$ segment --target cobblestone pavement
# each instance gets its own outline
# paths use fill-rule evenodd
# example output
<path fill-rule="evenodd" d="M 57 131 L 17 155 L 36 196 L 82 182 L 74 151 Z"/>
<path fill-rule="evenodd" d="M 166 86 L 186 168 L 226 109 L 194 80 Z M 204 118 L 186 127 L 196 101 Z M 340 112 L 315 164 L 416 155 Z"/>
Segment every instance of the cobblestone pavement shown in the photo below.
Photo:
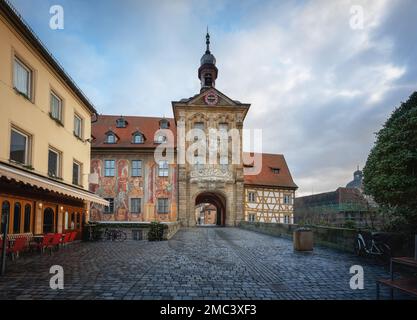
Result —
<path fill-rule="evenodd" d="M 34 254 L 8 263 L 7 275 L 0 277 L 0 299 L 259 299 L 376 299 L 375 279 L 389 277 L 388 272 L 382 267 L 349 254 L 322 247 L 316 248 L 313 253 L 299 253 L 293 251 L 291 241 L 235 228 L 192 228 L 180 230 L 170 241 L 158 242 L 136 241 L 112 242 L 75 243 L 52 254 Z M 62 265 L 65 273 L 65 288 L 61 290 L 52 290 L 49 286 L 49 268 L 53 265 Z M 351 276 L 348 269 L 355 264 L 363 265 L 365 274 L 365 290 L 351 290 L 349 284 Z M 383 288 L 382 297 L 387 298 L 388 292 Z"/>

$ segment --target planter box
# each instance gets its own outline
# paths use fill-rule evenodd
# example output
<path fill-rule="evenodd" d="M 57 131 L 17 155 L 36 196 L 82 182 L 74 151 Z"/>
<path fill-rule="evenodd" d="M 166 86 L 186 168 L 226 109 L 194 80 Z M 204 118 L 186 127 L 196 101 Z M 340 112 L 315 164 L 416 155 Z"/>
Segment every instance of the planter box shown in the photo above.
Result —
<path fill-rule="evenodd" d="M 293 240 L 294 250 L 299 251 L 312 251 L 313 249 L 313 232 L 310 230 L 295 230 L 293 234 Z"/>

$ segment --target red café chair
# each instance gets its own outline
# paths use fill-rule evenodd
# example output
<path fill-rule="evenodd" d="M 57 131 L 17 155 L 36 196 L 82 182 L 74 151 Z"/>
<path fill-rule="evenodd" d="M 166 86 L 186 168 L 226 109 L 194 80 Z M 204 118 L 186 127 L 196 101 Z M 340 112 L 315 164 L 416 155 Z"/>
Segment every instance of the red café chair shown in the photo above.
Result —
<path fill-rule="evenodd" d="M 36 242 L 31 244 L 31 248 L 40 249 L 41 253 L 43 253 L 45 248 L 48 247 L 48 246 L 52 240 L 54 235 L 52 234 L 45 234 L 41 242 L 37 243 Z"/>
<path fill-rule="evenodd" d="M 70 241 L 71 237 L 71 233 L 66 233 L 63 238 L 62 241 L 62 245 L 66 246 Z"/>
<path fill-rule="evenodd" d="M 57 233 L 52 235 L 52 239 L 46 247 L 50 249 L 50 253 L 52 253 L 52 249 L 54 248 L 58 248 L 62 238 L 62 233 Z"/>
<path fill-rule="evenodd" d="M 19 237 L 14 241 L 14 245 L 10 248 L 7 249 L 7 253 L 11 254 L 12 260 L 13 260 L 17 257 L 19 257 L 19 253 L 25 249 L 27 245 L 27 239 L 24 237 Z"/>
<path fill-rule="evenodd" d="M 71 231 L 71 236 L 69 242 L 73 242 L 75 239 L 77 235 L 77 233 L 78 232 L 74 231 L 72 233 Z"/>

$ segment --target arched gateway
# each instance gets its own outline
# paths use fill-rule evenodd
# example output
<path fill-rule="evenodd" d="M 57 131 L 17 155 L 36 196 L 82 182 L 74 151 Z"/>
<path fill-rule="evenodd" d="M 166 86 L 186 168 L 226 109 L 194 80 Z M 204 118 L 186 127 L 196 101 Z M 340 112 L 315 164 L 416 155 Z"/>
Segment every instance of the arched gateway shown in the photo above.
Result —
<path fill-rule="evenodd" d="M 196 208 L 201 208 L 203 209 L 202 212 L 199 209 L 197 209 L 197 225 L 211 225 L 211 224 L 219 226 L 224 226 L 226 219 L 226 200 L 221 194 L 214 192 L 202 192 L 197 196 L 195 200 L 195 204 Z M 215 212 L 211 212 L 211 210 L 205 210 L 206 206 L 206 204 L 208 208 L 213 207 L 215 208 Z M 207 214 L 211 215 L 214 213 L 213 217 L 208 217 Z M 200 219 L 204 220 L 202 224 Z M 202 213 L 202 216 L 198 216 L 201 214 Z"/>
<path fill-rule="evenodd" d="M 200 93 L 190 98 L 172 102 L 173 109 L 177 130 L 177 153 L 190 155 L 195 158 L 190 164 L 190 159 L 179 159 L 177 163 L 178 171 L 178 217 L 183 226 L 196 226 L 196 205 L 204 202 L 213 204 L 220 213 L 216 221 L 216 225 L 235 226 L 244 218 L 243 196 L 244 192 L 244 180 L 241 149 L 242 143 L 242 133 L 243 123 L 250 105 L 231 99 L 215 88 L 218 71 L 215 57 L 210 51 L 210 38 L 207 33 L 206 50 L 201 59 L 201 63 L 198 74 L 201 84 Z M 221 136 L 220 140 L 229 142 L 227 148 L 223 148 L 223 154 L 215 153 L 211 148 L 211 144 L 204 149 L 192 150 L 196 140 L 203 143 L 209 140 L 210 134 L 214 131 Z M 204 133 L 204 137 L 194 135 L 196 129 Z M 240 154 L 239 161 L 235 161 L 235 154 Z M 182 140 L 181 133 L 185 136 Z M 216 159 L 214 162 L 208 159 Z"/>

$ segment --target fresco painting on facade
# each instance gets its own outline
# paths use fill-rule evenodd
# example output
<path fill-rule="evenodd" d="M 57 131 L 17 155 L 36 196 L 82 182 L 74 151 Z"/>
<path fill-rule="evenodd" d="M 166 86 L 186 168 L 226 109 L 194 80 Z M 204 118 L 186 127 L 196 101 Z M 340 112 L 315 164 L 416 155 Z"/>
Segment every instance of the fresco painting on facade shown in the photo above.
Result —
<path fill-rule="evenodd" d="M 98 184 L 90 184 L 90 191 L 97 193 L 101 185 L 100 180 L 102 176 L 101 172 L 102 172 L 101 160 L 95 159 L 91 161 L 91 173 L 95 174 L 98 176 L 99 182 Z"/>
<path fill-rule="evenodd" d="M 128 190 L 129 197 L 143 197 L 144 195 L 144 191 L 143 184 L 144 186 L 143 178 L 141 177 L 132 177 L 128 179 Z"/>
<path fill-rule="evenodd" d="M 148 173 L 149 171 L 148 178 L 148 196 L 147 198 L 149 203 L 153 204 L 154 202 L 154 171 L 153 173 L 155 165 L 154 164 L 150 164 L 148 168 Z"/>
<path fill-rule="evenodd" d="M 127 160 L 123 159 L 117 161 L 117 191 L 116 196 L 114 200 L 116 220 L 119 221 L 129 221 L 128 212 L 127 196 L 128 188 L 128 177 L 129 169 Z"/>

